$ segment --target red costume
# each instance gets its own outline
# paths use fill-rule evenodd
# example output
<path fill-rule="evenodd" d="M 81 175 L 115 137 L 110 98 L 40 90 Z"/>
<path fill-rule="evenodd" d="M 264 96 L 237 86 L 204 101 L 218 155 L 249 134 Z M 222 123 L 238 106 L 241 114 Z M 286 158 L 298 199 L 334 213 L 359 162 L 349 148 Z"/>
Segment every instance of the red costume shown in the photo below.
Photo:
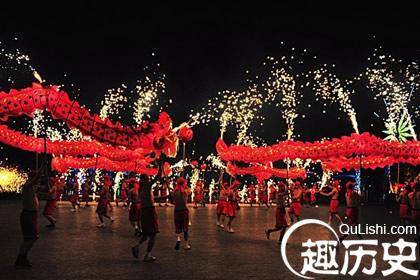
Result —
<path fill-rule="evenodd" d="M 44 216 L 51 216 L 54 209 L 56 209 L 57 193 L 56 189 L 58 181 L 56 178 L 52 177 L 50 179 L 50 185 L 53 186 L 52 192 L 49 193 L 46 202 L 43 213 Z"/>
<path fill-rule="evenodd" d="M 278 228 L 287 227 L 288 225 L 286 219 L 286 211 L 284 207 L 277 207 L 276 210 L 276 223 L 275 227 Z"/>
<path fill-rule="evenodd" d="M 187 190 L 186 183 L 185 179 L 181 177 L 177 181 L 177 185 L 174 190 L 174 203 L 175 207 L 174 211 L 174 215 L 175 233 L 179 234 L 183 232 L 187 232 L 189 229 L 189 211 L 187 207 L 187 203 L 188 195 L 186 191 Z"/>
<path fill-rule="evenodd" d="M 357 225 L 358 223 L 359 210 L 358 207 L 354 206 L 347 206 L 346 208 L 346 212 L 345 212 L 347 219 L 347 224 L 350 225 Z M 346 196 L 349 197 L 352 195 L 353 191 L 348 189 L 346 193 Z"/>
<path fill-rule="evenodd" d="M 194 202 L 197 203 L 201 203 L 203 195 L 202 187 L 202 183 L 197 182 L 196 187 L 194 191 L 195 196 L 194 198 Z"/>
<path fill-rule="evenodd" d="M 300 213 L 301 205 L 300 201 L 292 201 L 291 207 L 289 209 L 289 214 L 294 214 L 296 216 L 300 216 Z"/>
<path fill-rule="evenodd" d="M 357 207 L 347 207 L 346 210 L 347 224 L 350 225 L 357 225 L 358 223 L 358 217 L 359 211 Z"/>
<path fill-rule="evenodd" d="M 267 203 L 268 199 L 267 190 L 267 188 L 263 186 L 261 186 L 260 185 L 258 194 L 259 200 L 259 202 L 262 203 Z"/>
<path fill-rule="evenodd" d="M 332 198 L 330 201 L 329 213 L 330 212 L 332 214 L 336 214 L 338 213 L 339 201 L 337 198 Z"/>
<path fill-rule="evenodd" d="M 412 215 L 411 214 L 410 207 L 408 201 L 408 192 L 405 188 L 404 190 L 403 188 L 402 193 L 400 196 L 400 203 L 399 210 L 400 218 L 403 219 L 407 220 L 411 218 Z"/>
<path fill-rule="evenodd" d="M 249 185 L 248 190 L 248 197 L 249 203 L 255 203 L 256 201 L 256 193 L 255 186 L 253 185 Z"/>
<path fill-rule="evenodd" d="M 311 203 L 314 203 L 316 200 L 316 190 L 313 186 L 313 188 L 311 188 L 310 193 L 310 199 Z"/>
<path fill-rule="evenodd" d="M 73 181 L 74 181 L 73 189 L 73 193 L 71 197 L 70 196 L 69 200 L 72 204 L 76 204 L 78 202 L 79 198 L 79 185 L 77 179 L 77 177 L 74 177 Z"/>
<path fill-rule="evenodd" d="M 88 202 L 89 200 L 89 186 L 87 182 L 86 181 L 83 185 L 82 197 L 83 201 Z"/>
<path fill-rule="evenodd" d="M 109 189 L 105 186 L 104 186 L 101 192 L 99 200 L 96 211 L 99 215 L 105 215 L 107 214 L 107 210 L 109 199 Z"/>
<path fill-rule="evenodd" d="M 309 203 L 311 200 L 311 195 L 310 190 L 309 190 L 306 188 L 305 187 L 304 194 L 304 199 L 305 203 Z"/>
<path fill-rule="evenodd" d="M 220 191 L 219 198 L 216 209 L 217 215 L 225 215 L 227 210 L 227 208 L 226 210 L 228 204 L 227 199 L 227 190 L 222 188 Z"/>
<path fill-rule="evenodd" d="M 141 213 L 141 203 L 139 199 L 139 194 L 140 186 L 138 182 L 134 179 L 130 179 L 129 182 L 129 186 L 130 184 L 133 186 L 131 192 L 131 202 L 129 212 L 129 219 L 131 222 L 135 222 L 139 221 Z"/>

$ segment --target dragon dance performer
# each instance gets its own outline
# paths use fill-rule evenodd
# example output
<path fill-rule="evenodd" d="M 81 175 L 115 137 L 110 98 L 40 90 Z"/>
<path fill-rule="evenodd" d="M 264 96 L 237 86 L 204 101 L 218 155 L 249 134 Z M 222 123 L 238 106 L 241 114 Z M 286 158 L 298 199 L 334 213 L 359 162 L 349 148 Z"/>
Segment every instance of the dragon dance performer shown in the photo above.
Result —
<path fill-rule="evenodd" d="M 110 185 L 106 176 L 104 176 L 102 185 L 100 191 L 99 200 L 97 206 L 96 212 L 101 223 L 96 226 L 100 228 L 105 228 L 105 224 L 103 219 L 104 217 L 110 220 L 111 224 L 115 220 L 110 216 L 108 214 L 108 207 L 110 199 L 110 191 L 109 187 Z"/>
<path fill-rule="evenodd" d="M 51 223 L 46 226 L 51 228 L 55 227 L 57 220 L 52 216 L 53 212 L 56 208 L 57 196 L 57 191 L 58 179 L 56 176 L 52 176 L 51 178 L 50 176 L 50 189 L 48 190 L 46 202 L 43 213 L 43 216 Z"/>
<path fill-rule="evenodd" d="M 302 198 L 302 187 L 300 181 L 296 180 L 293 186 L 291 200 L 292 202 L 288 212 L 292 223 L 294 222 L 294 220 L 293 216 L 295 217 L 298 222 L 300 219 L 301 200 Z"/>
<path fill-rule="evenodd" d="M 231 233 L 235 233 L 232 227 L 233 220 L 234 220 L 236 216 L 237 200 L 237 189 L 239 185 L 239 182 L 235 180 L 232 185 L 229 186 L 227 190 L 227 197 L 228 201 L 227 201 L 225 209 L 225 214 L 228 219 L 227 226 L 227 232 Z"/>
<path fill-rule="evenodd" d="M 413 190 L 409 195 L 409 201 L 411 208 L 412 219 L 414 224 L 417 228 L 417 242 L 420 242 L 420 182 L 420 178 L 418 175 L 415 181 L 412 186 L 413 186 Z"/>
<path fill-rule="evenodd" d="M 202 180 L 198 180 L 196 184 L 196 186 L 194 190 L 194 208 L 198 208 L 199 203 L 200 204 L 203 204 L 203 191 L 204 185 Z"/>
<path fill-rule="evenodd" d="M 258 187 L 258 195 L 259 205 L 264 204 L 266 205 L 267 209 L 269 208 L 268 199 L 268 192 L 267 187 L 265 183 L 266 182 L 261 182 Z"/>
<path fill-rule="evenodd" d="M 22 188 L 22 211 L 20 215 L 20 224 L 22 232 L 23 240 L 20 246 L 19 253 L 15 263 L 16 267 L 28 267 L 28 268 L 32 266 L 27 258 L 27 256 L 32 247 L 39 237 L 39 228 L 38 215 L 39 201 L 37 195 L 41 175 L 41 171 L 37 171 L 39 172 L 34 172 L 28 177 L 33 178 L 27 182 Z"/>
<path fill-rule="evenodd" d="M 190 194 L 190 191 L 187 186 L 186 180 L 182 176 L 176 180 L 176 186 L 173 191 L 174 215 L 175 232 L 177 236 L 177 242 L 176 240 L 175 250 L 179 250 L 181 243 L 181 235 L 182 233 L 184 238 L 185 244 L 184 249 L 188 250 L 192 249 L 189 243 L 189 211 L 187 205 L 188 198 Z"/>
<path fill-rule="evenodd" d="M 354 190 L 355 184 L 354 182 L 347 182 L 346 185 L 346 195 L 345 193 L 346 201 L 346 212 L 347 224 L 350 226 L 354 227 L 358 225 L 359 223 L 359 208 L 361 199 L 359 194 Z M 349 234 L 346 234 L 339 238 L 341 243 L 346 237 L 347 239 L 348 235 Z M 359 239 L 363 239 L 359 232 L 358 237 Z"/>
<path fill-rule="evenodd" d="M 111 197 L 110 192 L 113 185 L 113 182 L 111 176 L 109 174 L 105 174 L 104 177 L 104 181 L 103 183 L 108 190 L 108 198 L 107 202 L 111 213 L 113 210 L 113 208 L 111 202 Z"/>
<path fill-rule="evenodd" d="M 128 191 L 127 178 L 124 178 L 124 180 L 122 180 L 121 187 L 121 202 L 123 203 L 123 207 L 128 207 Z"/>
<path fill-rule="evenodd" d="M 309 191 L 310 195 L 310 204 L 313 208 L 313 206 L 317 207 L 319 206 L 315 205 L 316 201 L 316 194 L 320 192 L 319 191 L 317 188 L 317 185 L 315 184 L 314 183 Z"/>
<path fill-rule="evenodd" d="M 80 187 L 78 181 L 78 177 L 76 176 L 74 176 L 70 183 L 71 185 L 72 183 L 72 194 L 69 200 L 71 203 L 72 207 L 71 211 L 75 212 L 80 208 L 79 195 Z"/>
<path fill-rule="evenodd" d="M 225 184 L 223 181 L 223 171 L 221 171 L 219 178 L 219 197 L 217 203 L 216 209 L 217 221 L 217 226 L 223 229 L 224 229 L 224 225 L 226 212 L 227 203 L 227 189 Z"/>
<path fill-rule="evenodd" d="M 141 229 L 142 231 L 139 239 L 136 245 L 131 248 L 133 256 L 138 259 L 139 255 L 139 248 L 141 244 L 148 240 L 147 249 L 146 253 L 144 257 L 143 261 L 148 262 L 156 261 L 156 257 L 152 256 L 151 252 L 154 246 L 156 236 L 159 232 L 159 229 L 157 213 L 154 204 L 154 199 L 160 199 L 163 197 L 153 197 L 153 190 L 152 186 L 159 180 L 161 179 L 162 169 L 162 164 L 159 163 L 159 169 L 158 173 L 153 180 L 150 180 L 149 176 L 141 173 L 140 180 L 140 186 L 141 184 L 140 193 L 141 210 L 140 219 Z"/>
<path fill-rule="evenodd" d="M 125 183 L 128 187 L 129 191 L 129 199 L 130 203 L 129 214 L 129 219 L 130 223 L 134 229 L 134 235 L 136 236 L 140 235 L 141 231 L 140 226 L 141 204 L 139 195 L 140 193 L 140 185 L 138 181 L 135 177 L 135 173 L 131 172 L 129 175 L 129 179 L 125 181 Z"/>
<path fill-rule="evenodd" d="M 89 202 L 90 198 L 89 195 L 90 185 L 91 183 L 89 178 L 86 178 L 85 182 L 82 183 L 82 199 L 85 203 L 85 207 L 90 207 Z"/>
<path fill-rule="evenodd" d="M 278 185 L 278 190 L 276 193 L 276 197 L 275 201 L 277 205 L 276 209 L 275 220 L 275 227 L 271 229 L 267 229 L 265 232 L 267 239 L 270 239 L 270 234 L 273 232 L 280 231 L 280 235 L 278 241 L 279 245 L 281 242 L 288 226 L 289 226 L 286 219 L 286 211 L 285 209 L 286 205 L 285 198 L 287 197 L 287 193 L 285 184 L 281 181 Z"/>
<path fill-rule="evenodd" d="M 255 202 L 256 204 L 256 190 L 254 185 L 252 184 L 251 184 L 248 186 L 247 193 L 248 191 L 247 195 L 248 203 L 250 204 L 251 208 Z"/>
<path fill-rule="evenodd" d="M 334 180 L 332 186 L 332 190 L 328 193 L 321 191 L 320 194 L 329 197 L 331 197 L 329 211 L 329 215 L 328 224 L 330 224 L 331 225 L 333 217 L 335 217 L 341 225 L 343 223 L 341 218 L 338 213 L 339 203 L 340 185 L 340 181 L 338 180 Z"/>
<path fill-rule="evenodd" d="M 159 207 L 162 206 L 161 203 L 164 203 L 164 206 L 167 207 L 168 205 L 168 198 L 169 186 L 169 182 L 168 180 L 164 180 L 162 184 L 159 187 L 159 196 L 163 198 L 159 199 L 159 204 L 158 202 Z"/>
<path fill-rule="evenodd" d="M 276 194 L 277 190 L 275 186 L 273 185 L 275 184 L 271 184 L 268 189 L 269 191 L 269 205 L 272 205 L 270 204 L 275 203 L 276 199 Z"/>
<path fill-rule="evenodd" d="M 400 218 L 403 222 L 407 224 L 411 218 L 411 212 L 409 200 L 409 194 L 412 190 L 410 186 L 409 187 L 408 185 L 403 187 L 399 194 L 397 198 L 397 202 L 399 203 L 399 214 Z"/>
<path fill-rule="evenodd" d="M 304 185 L 303 190 L 303 202 L 306 208 L 308 208 L 310 204 L 311 195 L 310 190 L 306 185 Z"/>

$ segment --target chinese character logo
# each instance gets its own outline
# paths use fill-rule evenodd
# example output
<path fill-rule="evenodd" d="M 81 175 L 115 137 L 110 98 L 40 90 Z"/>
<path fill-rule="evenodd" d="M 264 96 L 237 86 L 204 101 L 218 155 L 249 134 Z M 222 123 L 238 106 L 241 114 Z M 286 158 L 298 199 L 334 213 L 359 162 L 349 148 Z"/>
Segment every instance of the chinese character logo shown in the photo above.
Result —
<path fill-rule="evenodd" d="M 397 271 L 399 271 L 411 276 L 418 276 L 418 270 L 411 269 L 404 266 L 404 261 L 416 261 L 416 250 L 417 244 L 413 242 L 407 242 L 400 238 L 396 243 L 383 243 L 379 246 L 378 240 L 345 240 L 341 243 L 345 250 L 343 263 L 341 269 L 337 261 L 337 249 L 340 245 L 338 235 L 331 226 L 322 221 L 314 219 L 308 219 L 295 223 L 285 234 L 281 247 L 281 255 L 286 266 L 291 272 L 300 277 L 306 279 L 313 279 L 315 278 L 306 274 L 331 275 L 347 275 L 352 276 L 359 272 L 368 275 L 376 274 L 377 266 L 376 258 L 378 250 L 383 250 L 383 261 L 388 264 L 388 269 L 381 271 L 383 276 L 388 276 Z M 306 241 L 302 243 L 303 252 L 300 253 L 303 260 L 303 266 L 300 272 L 296 271 L 290 264 L 287 258 L 286 251 L 287 241 L 295 230 L 302 226 L 310 224 L 321 225 L 333 233 L 336 240 L 324 240 L 312 241 L 310 238 Z M 389 253 L 391 247 L 396 247 L 399 253 L 394 255 Z M 350 263 L 350 257 L 354 258 L 354 263 Z M 405 249 L 409 251 L 408 255 L 403 253 Z M 363 267 L 361 261 L 365 264 Z"/>

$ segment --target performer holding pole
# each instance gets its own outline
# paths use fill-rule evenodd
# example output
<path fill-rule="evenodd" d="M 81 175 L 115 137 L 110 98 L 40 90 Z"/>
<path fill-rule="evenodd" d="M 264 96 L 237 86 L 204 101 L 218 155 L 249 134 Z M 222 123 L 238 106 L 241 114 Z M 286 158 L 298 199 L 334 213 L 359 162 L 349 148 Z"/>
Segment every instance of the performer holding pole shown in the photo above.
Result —
<path fill-rule="evenodd" d="M 184 249 L 188 250 L 192 249 L 189 243 L 189 211 L 187 205 L 188 196 L 190 195 L 190 191 L 187 186 L 186 180 L 182 177 L 179 177 L 176 183 L 176 186 L 173 192 L 174 204 L 174 216 L 175 232 L 177 235 L 177 239 L 175 247 L 175 250 L 179 250 L 181 243 L 181 235 L 182 233 L 184 238 L 185 244 Z"/>
<path fill-rule="evenodd" d="M 330 224 L 330 226 L 332 222 L 332 218 L 335 217 L 341 225 L 343 223 L 341 218 L 338 213 L 339 203 L 340 184 L 340 180 L 335 180 L 333 181 L 332 190 L 328 193 L 321 191 L 320 190 L 320 194 L 329 197 L 331 197 L 329 211 L 329 215 L 328 224 Z"/>

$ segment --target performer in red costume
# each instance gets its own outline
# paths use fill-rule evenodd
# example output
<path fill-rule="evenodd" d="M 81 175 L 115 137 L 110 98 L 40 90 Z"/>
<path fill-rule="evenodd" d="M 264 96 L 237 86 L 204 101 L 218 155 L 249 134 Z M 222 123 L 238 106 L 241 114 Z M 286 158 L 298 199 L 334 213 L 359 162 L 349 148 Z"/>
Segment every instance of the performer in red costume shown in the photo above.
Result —
<path fill-rule="evenodd" d="M 278 241 L 280 245 L 283 238 L 283 237 L 288 226 L 288 224 L 286 220 L 286 209 L 285 211 L 286 204 L 285 200 L 287 196 L 286 185 L 282 182 L 281 181 L 278 185 L 278 190 L 276 193 L 276 197 L 275 201 L 277 205 L 275 217 L 276 219 L 275 223 L 275 227 L 271 229 L 267 229 L 265 232 L 268 240 L 270 238 L 270 234 L 273 232 L 280 231 L 280 235 Z"/>
<path fill-rule="evenodd" d="M 159 199 L 162 197 L 154 197 L 152 187 L 157 181 L 161 179 L 162 169 L 162 164 L 159 164 L 159 170 L 157 176 L 152 180 L 149 179 L 149 176 L 142 174 L 140 178 L 140 186 L 141 184 L 140 193 L 141 211 L 140 220 L 142 232 L 140 236 L 139 240 L 136 245 L 131 248 L 133 256 L 138 259 L 139 255 L 139 246 L 148 239 L 147 250 L 146 254 L 144 257 L 143 261 L 147 262 L 151 262 L 157 260 L 151 253 L 154 246 L 156 236 L 159 232 L 158 219 L 156 210 L 154 204 L 154 199 Z"/>
<path fill-rule="evenodd" d="M 109 182 L 106 181 L 110 179 L 107 179 L 105 175 L 100 191 L 100 195 L 96 211 L 98 215 L 99 221 L 100 219 L 100 224 L 97 225 L 97 227 L 102 228 L 106 227 L 103 219 L 104 217 L 110 220 L 111 224 L 114 220 L 110 215 L 109 217 L 107 209 L 109 204 L 110 198 Z"/>
<path fill-rule="evenodd" d="M 201 204 L 202 204 L 203 196 L 203 189 L 204 185 L 202 180 L 198 180 L 196 183 L 196 185 L 194 191 L 194 208 L 198 208 L 198 205 Z"/>
<path fill-rule="evenodd" d="M 18 267 L 26 267 L 28 268 L 32 266 L 28 260 L 27 256 L 30 250 L 36 241 L 39 237 L 39 233 L 38 212 L 39 203 L 37 195 L 39 183 L 41 175 L 41 171 L 36 172 L 38 173 L 33 173 L 28 177 L 32 178 L 22 187 L 22 211 L 20 215 L 20 222 L 23 238 L 23 240 L 20 246 L 19 254 L 14 264 Z"/>
<path fill-rule="evenodd" d="M 312 207 L 314 206 L 317 207 L 319 206 L 315 204 L 316 202 L 316 194 L 320 192 L 319 191 L 317 188 L 316 184 L 313 184 L 310 190 L 309 189 L 310 195 L 310 203 Z"/>
<path fill-rule="evenodd" d="M 107 174 L 105 174 L 104 177 L 104 184 L 105 186 L 108 190 L 108 198 L 107 202 L 111 213 L 113 210 L 113 208 L 111 202 L 111 197 L 110 192 L 113 185 L 113 182 L 111 176 Z"/>
<path fill-rule="evenodd" d="M 417 228 L 417 241 L 419 244 L 420 240 L 420 176 L 418 176 L 415 180 L 412 185 L 413 186 L 413 190 L 409 195 L 409 202 L 411 209 L 412 219 L 414 224 Z"/>
<path fill-rule="evenodd" d="M 127 179 L 124 179 L 121 184 L 121 200 L 123 204 L 123 207 L 127 207 L 128 205 L 128 192 Z"/>
<path fill-rule="evenodd" d="M 227 189 L 227 196 L 228 200 L 225 209 L 225 214 L 228 219 L 227 228 L 227 232 L 231 233 L 235 233 L 232 227 L 233 220 L 234 220 L 236 216 L 237 200 L 236 202 L 237 194 L 237 189 L 239 185 L 239 182 L 235 180 L 231 186 Z"/>
<path fill-rule="evenodd" d="M 354 182 L 347 182 L 346 185 L 346 192 L 345 196 L 346 200 L 346 210 L 347 224 L 350 226 L 354 227 L 358 225 L 359 223 L 359 212 L 360 200 L 360 195 L 354 190 L 355 184 Z M 347 234 L 340 237 L 340 242 L 341 242 L 346 238 L 349 236 Z M 359 232 L 358 236 L 360 240 L 361 239 L 363 239 Z"/>
<path fill-rule="evenodd" d="M 247 195 L 248 203 L 250 204 L 251 208 L 255 202 L 256 204 L 256 190 L 254 185 L 253 184 L 249 184 L 247 192 L 248 191 Z"/>
<path fill-rule="evenodd" d="M 217 220 L 217 226 L 218 226 L 223 229 L 225 227 L 224 224 L 226 212 L 227 202 L 227 191 L 226 186 L 223 181 L 223 171 L 221 171 L 219 178 L 219 196 L 216 208 Z"/>
<path fill-rule="evenodd" d="M 269 205 L 272 205 L 270 204 L 275 203 L 276 199 L 276 193 L 277 191 L 274 185 L 275 184 L 271 184 L 268 189 L 269 189 Z"/>
<path fill-rule="evenodd" d="M 73 186 L 72 191 L 72 195 L 69 199 L 69 200 L 71 203 L 72 207 L 71 211 L 75 212 L 80 208 L 79 195 L 79 190 L 80 190 L 77 176 L 74 176 L 73 180 L 72 181 Z"/>
<path fill-rule="evenodd" d="M 264 204 L 266 205 L 267 209 L 269 208 L 268 199 L 268 192 L 267 187 L 265 183 L 266 182 L 261 182 L 258 187 L 258 191 L 259 205 Z"/>
<path fill-rule="evenodd" d="M 303 201 L 306 208 L 308 208 L 310 204 L 310 196 L 311 196 L 309 188 L 305 185 L 304 184 L 303 191 Z"/>
<path fill-rule="evenodd" d="M 91 182 L 89 178 L 86 178 L 85 182 L 82 185 L 82 199 L 85 203 L 85 207 L 89 207 L 90 206 L 89 203 L 90 198 L 89 195 L 90 186 Z"/>
<path fill-rule="evenodd" d="M 129 190 L 129 199 L 131 203 L 130 202 L 129 215 L 129 220 L 134 229 L 134 235 L 137 236 L 141 234 L 140 226 L 141 204 L 139 194 L 140 196 L 140 185 L 138 181 L 137 181 L 135 177 L 135 173 L 131 172 L 129 176 L 129 179 L 125 182 L 128 186 Z"/>
<path fill-rule="evenodd" d="M 44 217 L 51 223 L 46 226 L 51 228 L 55 227 L 55 225 L 57 221 L 52 215 L 53 211 L 56 209 L 57 195 L 57 185 L 58 181 L 56 176 L 52 176 L 54 177 L 50 177 L 50 188 L 47 194 L 46 204 L 45 205 L 43 213 Z"/>
<path fill-rule="evenodd" d="M 340 184 L 340 180 L 334 180 L 332 185 L 332 189 L 328 194 L 322 191 L 319 193 L 325 196 L 330 197 L 331 197 L 329 211 L 329 215 L 328 224 L 330 224 L 330 226 L 332 222 L 332 218 L 335 217 L 341 225 L 343 223 L 341 218 L 338 213 L 339 203 Z"/>
<path fill-rule="evenodd" d="M 411 215 L 411 211 L 409 201 L 409 193 L 413 190 L 411 190 L 410 186 L 406 185 L 408 186 L 403 187 L 400 192 L 397 198 L 397 202 L 399 203 L 399 212 L 400 218 L 404 223 L 408 224 L 410 219 L 412 218 Z"/>
<path fill-rule="evenodd" d="M 161 206 L 161 203 L 164 202 L 164 206 L 168 206 L 168 196 L 169 186 L 169 182 L 168 180 L 164 180 L 164 181 L 161 185 L 159 189 L 159 194 L 162 198 L 159 200 L 159 204 L 157 205 Z"/>
<path fill-rule="evenodd" d="M 300 181 L 297 180 L 294 184 L 293 187 L 291 196 L 292 203 L 290 208 L 289 209 L 289 214 L 292 224 L 294 221 L 293 215 L 295 217 L 298 222 L 300 219 L 301 200 L 302 198 L 302 189 Z"/>
<path fill-rule="evenodd" d="M 189 242 L 189 211 L 187 205 L 187 201 L 190 194 L 190 191 L 187 186 L 186 180 L 181 176 L 177 181 L 173 192 L 174 206 L 174 216 L 175 232 L 177 236 L 177 242 L 176 240 L 175 250 L 179 250 L 181 243 L 181 235 L 182 233 L 184 238 L 185 244 L 184 249 L 187 250 L 191 249 Z"/>

